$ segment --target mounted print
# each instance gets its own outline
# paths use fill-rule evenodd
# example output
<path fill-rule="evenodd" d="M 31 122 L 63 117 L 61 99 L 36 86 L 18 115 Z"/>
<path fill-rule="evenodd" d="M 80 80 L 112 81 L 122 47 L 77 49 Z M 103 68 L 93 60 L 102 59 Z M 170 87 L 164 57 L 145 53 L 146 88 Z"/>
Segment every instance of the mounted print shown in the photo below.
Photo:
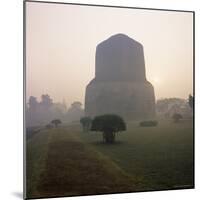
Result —
<path fill-rule="evenodd" d="M 25 1 L 24 6 L 24 43 L 25 101 L 24 110 L 25 114 L 24 129 L 24 195 L 25 199 L 107 194 L 194 188 L 194 32 L 194 12 L 190 11 L 138 8 L 47 2 Z"/>

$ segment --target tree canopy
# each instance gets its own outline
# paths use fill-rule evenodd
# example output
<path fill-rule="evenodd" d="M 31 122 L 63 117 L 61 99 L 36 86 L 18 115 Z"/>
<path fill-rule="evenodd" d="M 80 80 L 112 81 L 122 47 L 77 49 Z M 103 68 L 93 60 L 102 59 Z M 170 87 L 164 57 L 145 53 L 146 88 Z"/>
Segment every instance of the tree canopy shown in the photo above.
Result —
<path fill-rule="evenodd" d="M 172 117 L 175 123 L 179 122 L 179 120 L 183 118 L 181 114 L 177 113 L 174 113 Z"/>
<path fill-rule="evenodd" d="M 92 120 L 90 117 L 82 117 L 80 120 L 81 125 L 82 123 L 83 131 L 88 131 L 89 130 L 91 126 Z"/>
<path fill-rule="evenodd" d="M 190 107 L 193 108 L 194 102 L 194 97 L 191 95 L 189 95 L 189 99 L 188 99 Z"/>
<path fill-rule="evenodd" d="M 56 128 L 59 124 L 61 124 L 62 123 L 60 119 L 55 119 L 50 122 L 55 125 Z"/>
<path fill-rule="evenodd" d="M 97 116 L 93 119 L 91 129 L 91 131 L 98 131 L 103 132 L 103 139 L 108 143 L 113 143 L 115 140 L 115 133 L 119 132 L 120 131 L 125 131 L 126 129 L 126 125 L 124 121 L 120 116 L 112 114 L 107 114 L 105 115 Z"/>

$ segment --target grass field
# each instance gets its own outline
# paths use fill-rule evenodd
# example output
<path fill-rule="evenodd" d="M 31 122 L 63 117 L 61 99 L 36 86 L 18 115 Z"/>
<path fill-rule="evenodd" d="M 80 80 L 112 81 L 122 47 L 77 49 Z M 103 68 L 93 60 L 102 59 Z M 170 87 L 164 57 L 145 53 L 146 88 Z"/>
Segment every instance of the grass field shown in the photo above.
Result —
<path fill-rule="evenodd" d="M 187 188 L 193 188 L 194 184 L 193 175 L 193 128 L 192 121 L 190 120 L 178 123 L 174 123 L 170 121 L 159 121 L 158 127 L 139 127 L 137 123 L 129 123 L 127 131 L 117 134 L 116 143 L 110 145 L 102 143 L 102 133 L 87 132 L 82 132 L 80 125 L 76 124 L 63 126 L 57 129 L 43 130 L 38 133 L 28 140 L 27 145 L 27 197 L 68 196 L 109 193 L 154 190 Z"/>

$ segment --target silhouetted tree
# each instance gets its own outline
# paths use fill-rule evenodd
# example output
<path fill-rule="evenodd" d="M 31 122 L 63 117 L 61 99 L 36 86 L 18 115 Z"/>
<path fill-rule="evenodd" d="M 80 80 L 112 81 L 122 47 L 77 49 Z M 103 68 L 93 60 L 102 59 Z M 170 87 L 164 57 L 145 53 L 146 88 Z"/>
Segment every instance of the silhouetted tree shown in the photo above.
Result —
<path fill-rule="evenodd" d="M 39 106 L 39 102 L 38 102 L 36 97 L 32 96 L 30 96 L 27 104 L 26 111 L 26 125 L 28 126 L 32 126 L 36 124 L 40 121 L 40 118 L 38 116 Z"/>
<path fill-rule="evenodd" d="M 41 95 L 41 100 L 40 104 L 43 108 L 44 109 L 48 109 L 53 105 L 53 101 L 48 94 L 45 94 Z"/>
<path fill-rule="evenodd" d="M 103 133 L 103 141 L 105 141 L 107 143 L 113 143 L 115 140 L 115 134 L 120 131 L 125 131 L 126 129 L 126 125 L 124 121 L 120 116 L 116 115 L 106 114 L 107 115 L 96 116 L 93 120 L 92 122 L 91 131 L 99 131 Z"/>
<path fill-rule="evenodd" d="M 166 99 L 161 99 L 157 100 L 156 107 L 157 117 L 172 118 L 174 113 L 180 113 L 183 117 L 188 118 L 191 116 L 192 116 L 192 111 L 189 105 L 189 101 L 188 99 L 172 98 L 164 98 Z"/>
<path fill-rule="evenodd" d="M 76 101 L 72 103 L 71 106 L 73 108 L 77 109 L 81 109 L 82 103 L 78 101 Z"/>
<path fill-rule="evenodd" d="M 68 110 L 67 115 L 69 120 L 70 119 L 72 121 L 79 121 L 80 119 L 84 114 L 84 112 L 82 108 L 81 109 L 82 103 L 78 101 L 74 101 L 76 102 L 73 102 Z"/>
<path fill-rule="evenodd" d="M 178 123 L 180 120 L 181 119 L 183 118 L 181 114 L 177 113 L 174 113 L 172 117 L 175 123 Z"/>
<path fill-rule="evenodd" d="M 27 101 L 26 114 L 26 125 L 29 126 L 36 126 L 41 125 L 45 126 L 47 123 L 53 119 L 62 119 L 65 117 L 66 113 L 66 105 L 64 104 L 65 102 L 63 104 L 58 102 L 59 103 L 53 103 L 53 101 L 48 94 L 42 94 L 41 96 L 41 100 L 37 102 L 37 98 L 33 96 L 30 96 L 28 102 Z M 80 118 L 81 117 L 77 118 L 80 119 Z"/>
<path fill-rule="evenodd" d="M 194 97 L 191 95 L 189 95 L 189 97 L 188 102 L 191 108 L 193 109 L 194 101 Z"/>
<path fill-rule="evenodd" d="M 58 127 L 58 125 L 62 123 L 60 119 L 55 119 L 50 122 L 56 126 L 54 127 Z"/>
<path fill-rule="evenodd" d="M 28 101 L 29 108 L 31 111 L 36 110 L 38 105 L 37 98 L 33 96 L 30 96 L 29 99 L 29 103 Z"/>
<path fill-rule="evenodd" d="M 89 130 L 91 126 L 92 120 L 90 117 L 82 117 L 80 120 L 81 125 L 82 123 L 83 131 L 88 131 Z"/>

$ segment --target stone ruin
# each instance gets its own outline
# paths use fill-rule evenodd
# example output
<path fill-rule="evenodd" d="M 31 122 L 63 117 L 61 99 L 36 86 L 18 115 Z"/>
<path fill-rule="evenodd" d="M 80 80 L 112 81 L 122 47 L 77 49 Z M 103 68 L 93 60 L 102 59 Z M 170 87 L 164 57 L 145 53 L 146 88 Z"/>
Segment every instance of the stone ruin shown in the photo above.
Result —
<path fill-rule="evenodd" d="M 85 115 L 93 117 L 98 115 L 107 114 L 117 114 L 121 116 L 125 119 L 133 120 L 144 119 L 151 119 L 155 117 L 155 100 L 154 89 L 151 83 L 146 80 L 143 47 L 140 43 L 123 34 L 117 34 L 100 43 L 96 48 L 95 69 L 95 78 L 86 86 L 85 103 Z"/>

